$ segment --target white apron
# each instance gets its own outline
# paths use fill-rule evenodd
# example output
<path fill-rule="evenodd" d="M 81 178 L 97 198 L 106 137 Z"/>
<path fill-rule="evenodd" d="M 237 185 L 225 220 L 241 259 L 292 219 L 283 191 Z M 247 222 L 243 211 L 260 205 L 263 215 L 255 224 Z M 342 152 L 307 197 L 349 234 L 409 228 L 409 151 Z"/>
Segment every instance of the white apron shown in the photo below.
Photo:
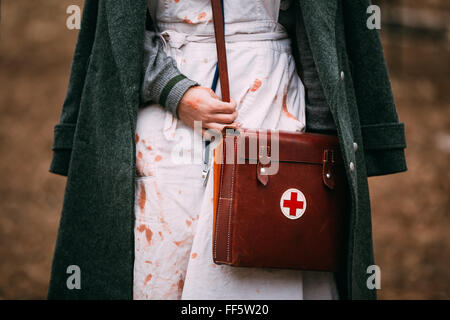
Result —
<path fill-rule="evenodd" d="M 136 139 L 137 165 L 135 213 L 136 219 L 135 232 L 134 299 L 333 299 L 337 297 L 333 274 L 324 272 L 304 272 L 297 270 L 262 268 L 240 268 L 214 264 L 212 258 L 213 204 L 213 174 L 212 169 L 205 184 L 202 178 L 202 145 L 200 136 L 157 104 L 152 104 L 140 110 L 137 117 Z M 263 0 L 248 1 L 236 0 L 224 0 L 225 26 L 231 97 L 237 101 L 238 119 L 246 128 L 260 128 L 305 131 L 304 88 L 296 72 L 288 36 L 284 28 L 277 22 L 280 5 L 285 5 L 285 1 Z M 166 53 L 174 58 L 180 71 L 203 86 L 211 87 L 217 60 L 210 0 L 148 0 L 149 9 L 160 30 Z M 220 84 L 215 92 L 220 98 Z"/>

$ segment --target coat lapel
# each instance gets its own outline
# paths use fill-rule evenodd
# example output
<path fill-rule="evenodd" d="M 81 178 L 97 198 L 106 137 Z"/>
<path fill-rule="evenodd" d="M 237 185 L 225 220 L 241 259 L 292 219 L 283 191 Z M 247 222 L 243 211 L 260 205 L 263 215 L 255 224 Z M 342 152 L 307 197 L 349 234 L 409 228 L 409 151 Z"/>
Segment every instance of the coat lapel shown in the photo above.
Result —
<path fill-rule="evenodd" d="M 298 0 L 304 19 L 304 23 L 317 69 L 322 83 L 325 95 L 333 113 L 335 109 L 336 100 L 334 97 L 336 86 L 339 80 L 339 65 L 336 47 L 336 36 L 335 25 L 337 6 L 337 0 Z"/>
<path fill-rule="evenodd" d="M 142 71 L 143 45 L 145 31 L 146 9 L 146 0 L 110 0 L 105 1 L 110 39 L 113 53 L 120 76 L 121 83 L 127 107 L 134 123 L 134 120 L 139 103 L 139 94 L 141 71 Z"/>

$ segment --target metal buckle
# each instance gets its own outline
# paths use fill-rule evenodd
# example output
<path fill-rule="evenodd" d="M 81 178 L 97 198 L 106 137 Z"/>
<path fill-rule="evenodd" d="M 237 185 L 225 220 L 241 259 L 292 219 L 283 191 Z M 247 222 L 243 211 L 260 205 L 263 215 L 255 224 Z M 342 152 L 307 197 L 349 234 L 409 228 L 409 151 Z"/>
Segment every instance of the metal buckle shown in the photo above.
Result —
<path fill-rule="evenodd" d="M 208 180 L 210 169 L 210 165 L 211 161 L 210 160 L 211 158 L 209 153 L 210 153 L 210 146 L 209 142 L 205 141 L 203 145 L 204 148 L 203 153 L 203 164 L 202 173 L 203 185 L 206 186 Z"/>

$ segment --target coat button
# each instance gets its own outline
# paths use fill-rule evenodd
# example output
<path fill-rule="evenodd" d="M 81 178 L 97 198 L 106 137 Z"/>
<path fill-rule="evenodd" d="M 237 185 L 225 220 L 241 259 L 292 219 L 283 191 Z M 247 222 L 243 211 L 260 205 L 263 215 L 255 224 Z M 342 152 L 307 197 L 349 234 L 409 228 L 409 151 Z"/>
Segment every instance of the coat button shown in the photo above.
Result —
<path fill-rule="evenodd" d="M 343 81 L 345 79 L 345 75 L 344 71 L 341 71 L 340 75 L 340 79 Z"/>
<path fill-rule="evenodd" d="M 355 168 L 355 166 L 353 162 L 350 162 L 349 164 L 349 168 L 351 172 L 353 172 Z"/>
<path fill-rule="evenodd" d="M 355 152 L 358 150 L 358 145 L 355 141 L 353 144 L 353 148 Z"/>

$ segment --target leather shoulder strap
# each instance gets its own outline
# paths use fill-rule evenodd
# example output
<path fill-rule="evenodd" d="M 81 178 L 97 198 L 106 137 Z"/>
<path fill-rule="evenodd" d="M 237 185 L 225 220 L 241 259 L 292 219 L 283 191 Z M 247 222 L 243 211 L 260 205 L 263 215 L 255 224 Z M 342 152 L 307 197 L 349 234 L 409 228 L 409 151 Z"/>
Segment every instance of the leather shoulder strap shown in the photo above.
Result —
<path fill-rule="evenodd" d="M 224 19 L 222 14 L 223 10 L 221 0 L 211 0 L 212 9 L 217 52 L 218 60 L 219 75 L 221 91 L 222 99 L 225 102 L 230 102 L 229 82 L 228 73 L 226 53 L 225 37 L 224 32 Z"/>

